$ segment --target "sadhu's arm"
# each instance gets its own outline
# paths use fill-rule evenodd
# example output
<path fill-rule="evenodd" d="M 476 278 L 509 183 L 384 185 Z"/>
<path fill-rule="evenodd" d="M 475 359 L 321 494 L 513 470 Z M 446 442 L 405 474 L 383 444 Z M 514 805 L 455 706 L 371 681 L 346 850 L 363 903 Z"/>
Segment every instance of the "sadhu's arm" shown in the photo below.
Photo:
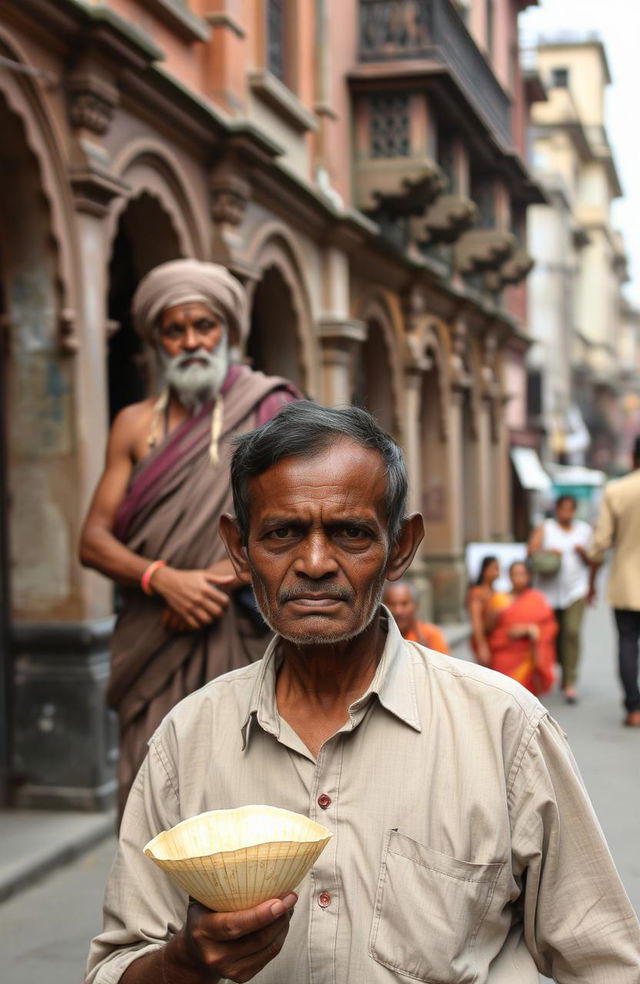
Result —
<path fill-rule="evenodd" d="M 80 560 L 85 566 L 95 569 L 121 585 L 141 588 L 141 579 L 153 562 L 164 558 L 140 556 L 129 549 L 114 534 L 115 519 L 120 505 L 125 497 L 134 462 L 133 452 L 135 436 L 139 431 L 145 405 L 137 404 L 124 409 L 115 420 L 107 447 L 105 468 L 97 487 L 80 537 Z M 221 617 L 229 605 L 229 593 L 238 583 L 229 562 L 223 561 L 209 570 L 177 570 L 165 564 L 154 569 L 151 590 L 164 598 L 170 611 L 165 619 L 165 626 L 171 630 L 194 630 L 210 624 Z"/>
<path fill-rule="evenodd" d="M 124 409 L 116 418 L 107 444 L 105 467 L 97 486 L 80 535 L 79 555 L 82 565 L 96 570 L 120 584 L 127 586 L 139 584 L 142 576 L 153 559 L 139 556 L 124 545 L 114 534 L 115 518 L 119 507 L 125 497 L 133 465 L 133 436 L 140 406 L 135 405 Z"/>

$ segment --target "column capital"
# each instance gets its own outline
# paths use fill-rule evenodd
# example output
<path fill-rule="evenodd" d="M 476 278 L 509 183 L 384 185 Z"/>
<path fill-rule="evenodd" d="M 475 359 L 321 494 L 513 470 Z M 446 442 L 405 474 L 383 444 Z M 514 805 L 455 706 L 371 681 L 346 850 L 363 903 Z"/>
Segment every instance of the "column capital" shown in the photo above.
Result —
<path fill-rule="evenodd" d="M 365 323 L 357 319 L 351 319 L 339 316 L 326 315 L 320 318 L 317 323 L 318 334 L 323 343 L 329 344 L 338 342 L 363 343 L 367 338 L 368 329 Z"/>

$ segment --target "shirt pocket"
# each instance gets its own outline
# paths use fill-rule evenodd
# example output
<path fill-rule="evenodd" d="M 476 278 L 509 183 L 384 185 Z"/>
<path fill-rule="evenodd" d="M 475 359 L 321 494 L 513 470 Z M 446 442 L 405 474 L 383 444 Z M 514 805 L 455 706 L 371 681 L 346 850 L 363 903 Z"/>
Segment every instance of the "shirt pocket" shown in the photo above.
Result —
<path fill-rule="evenodd" d="M 503 863 L 474 863 L 449 857 L 420 844 L 392 829 L 386 836 L 369 943 L 369 953 L 375 961 L 396 972 L 426 984 L 472 984 L 477 980 L 478 971 L 474 963 L 474 945 L 490 906 Z"/>

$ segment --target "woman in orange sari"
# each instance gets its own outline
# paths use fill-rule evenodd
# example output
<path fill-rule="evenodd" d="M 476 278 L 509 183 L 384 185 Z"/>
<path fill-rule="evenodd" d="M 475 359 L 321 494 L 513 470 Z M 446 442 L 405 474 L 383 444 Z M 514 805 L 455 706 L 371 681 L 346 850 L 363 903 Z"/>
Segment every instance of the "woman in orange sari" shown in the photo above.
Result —
<path fill-rule="evenodd" d="M 495 592 L 488 605 L 486 615 L 487 642 L 491 656 L 490 668 L 511 677 L 535 694 L 540 695 L 550 690 L 554 682 L 555 642 L 557 627 L 553 611 L 541 592 L 532 588 L 529 571 L 524 561 L 512 564 L 509 572 L 512 584 L 512 593 Z"/>

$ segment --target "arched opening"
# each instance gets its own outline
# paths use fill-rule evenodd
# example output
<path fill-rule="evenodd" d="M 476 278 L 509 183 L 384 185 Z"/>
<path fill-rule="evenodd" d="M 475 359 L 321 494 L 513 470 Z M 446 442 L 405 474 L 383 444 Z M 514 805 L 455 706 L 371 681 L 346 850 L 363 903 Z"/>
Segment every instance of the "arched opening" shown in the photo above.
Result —
<path fill-rule="evenodd" d="M 278 375 L 289 379 L 304 392 L 306 387 L 302 361 L 299 320 L 291 290 L 278 266 L 269 266 L 255 289 L 252 306 L 250 332 L 245 353 L 253 368 L 269 375 Z"/>
<path fill-rule="evenodd" d="M 360 350 L 360 357 L 356 360 L 353 402 L 369 411 L 386 431 L 396 436 L 396 419 L 391 381 L 391 368 L 389 362 L 389 354 L 383 327 L 377 319 L 370 319 L 367 323 L 367 337 Z"/>
<path fill-rule="evenodd" d="M 143 343 L 133 328 L 131 313 L 131 301 L 139 280 L 157 264 L 182 256 L 178 235 L 169 216 L 155 197 L 147 193 L 143 193 L 130 202 L 120 217 L 113 244 L 109 270 L 108 317 L 114 328 L 109 340 L 108 355 L 109 401 L 110 421 L 125 406 L 146 397 L 149 383 Z"/>
<path fill-rule="evenodd" d="M 23 120 L 0 92 L 0 374 L 0 800 L 7 803 L 10 797 L 12 720 L 16 701 L 12 655 L 9 650 L 9 621 L 42 618 L 66 605 L 69 595 L 67 520 L 59 493 L 62 473 L 71 473 L 73 462 L 69 430 L 71 409 L 71 367 L 58 350 L 60 303 L 57 248 L 52 230 L 49 202 L 44 192 L 40 163 L 27 141 Z M 50 578 L 51 565 L 60 573 L 57 579 Z"/>

